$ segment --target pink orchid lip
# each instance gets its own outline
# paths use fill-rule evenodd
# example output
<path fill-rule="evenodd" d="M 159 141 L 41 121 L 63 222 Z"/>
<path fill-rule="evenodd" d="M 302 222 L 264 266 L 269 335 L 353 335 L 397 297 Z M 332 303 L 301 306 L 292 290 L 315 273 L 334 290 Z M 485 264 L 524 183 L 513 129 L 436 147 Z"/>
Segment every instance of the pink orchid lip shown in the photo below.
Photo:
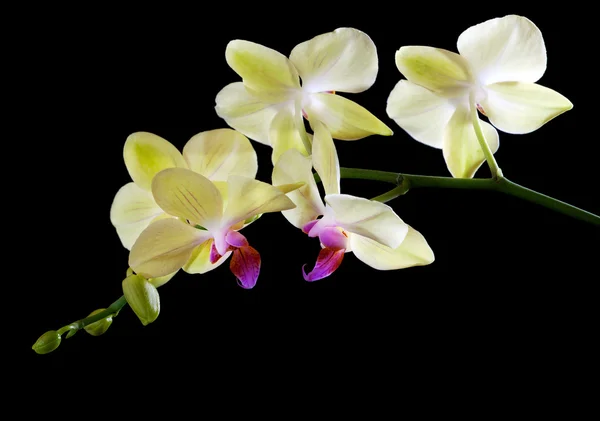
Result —
<path fill-rule="evenodd" d="M 319 222 L 318 218 L 307 223 L 302 227 L 302 231 L 307 234 L 311 231 L 311 229 Z"/>
<path fill-rule="evenodd" d="M 326 248 L 330 248 L 334 250 L 345 249 L 347 248 L 348 240 L 348 236 L 341 230 L 336 227 L 326 227 L 321 230 L 320 229 L 319 238 L 321 242 Z"/>
<path fill-rule="evenodd" d="M 245 289 L 251 289 L 256 285 L 260 270 L 261 262 L 260 253 L 252 247 L 248 245 L 234 249 L 230 264 L 230 271 L 236 276 L 239 286 Z"/>
<path fill-rule="evenodd" d="M 340 265 L 345 254 L 345 249 L 334 249 L 325 247 L 321 250 L 317 259 L 315 266 L 312 271 L 307 274 L 305 271 L 305 265 L 303 265 L 302 270 L 304 279 L 310 282 L 322 279 L 332 274 Z"/>
<path fill-rule="evenodd" d="M 211 244 L 209 259 L 212 264 L 214 264 L 223 256 L 218 253 L 215 244 L 214 240 Z"/>
<path fill-rule="evenodd" d="M 236 231 L 230 230 L 226 235 L 225 239 L 226 241 L 229 245 L 237 248 L 247 246 L 249 245 L 248 241 L 245 236 L 240 233 Z"/>

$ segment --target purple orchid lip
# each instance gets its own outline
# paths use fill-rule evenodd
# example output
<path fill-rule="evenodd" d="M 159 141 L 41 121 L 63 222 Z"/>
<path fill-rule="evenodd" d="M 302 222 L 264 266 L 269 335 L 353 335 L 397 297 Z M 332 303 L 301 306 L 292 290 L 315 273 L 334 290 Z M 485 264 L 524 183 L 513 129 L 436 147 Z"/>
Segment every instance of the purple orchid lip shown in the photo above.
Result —
<path fill-rule="evenodd" d="M 319 222 L 318 218 L 307 223 L 302 227 L 302 231 L 306 234 L 308 234 L 314 226 L 315 224 Z"/>
<path fill-rule="evenodd" d="M 261 260 L 260 255 L 257 250 L 256 250 L 250 246 L 242 246 L 234 250 L 230 265 L 231 272 L 237 277 L 238 285 L 245 289 L 250 289 L 255 286 L 260 272 Z"/>
<path fill-rule="evenodd" d="M 238 248 L 242 247 L 247 246 L 249 245 L 248 241 L 245 236 L 240 233 L 232 230 L 227 233 L 225 238 L 227 243 L 231 246 Z"/>
<path fill-rule="evenodd" d="M 330 248 L 335 250 L 344 249 L 344 251 L 347 247 L 348 241 L 348 236 L 341 230 L 336 227 L 326 227 L 321 230 L 319 234 L 319 238 L 321 242 L 326 248 Z"/>
<path fill-rule="evenodd" d="M 303 265 L 302 270 L 304 279 L 310 282 L 322 279 L 332 274 L 340 265 L 343 259 L 345 253 L 345 249 L 323 248 L 320 252 L 313 270 L 307 274 L 305 271 L 305 265 Z"/>
<path fill-rule="evenodd" d="M 209 259 L 212 264 L 214 264 L 223 256 L 219 254 L 216 248 L 214 240 L 213 240 L 211 244 Z"/>

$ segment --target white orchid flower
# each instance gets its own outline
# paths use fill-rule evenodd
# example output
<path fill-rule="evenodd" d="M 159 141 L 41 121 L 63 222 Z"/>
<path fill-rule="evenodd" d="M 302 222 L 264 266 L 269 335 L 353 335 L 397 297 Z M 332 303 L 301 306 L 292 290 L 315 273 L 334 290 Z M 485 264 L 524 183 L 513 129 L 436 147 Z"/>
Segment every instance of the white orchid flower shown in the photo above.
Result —
<path fill-rule="evenodd" d="M 313 122 L 314 136 L 312 160 L 294 149 L 286 151 L 274 167 L 272 179 L 274 184 L 305 183 L 302 187 L 287 194 L 297 204 L 295 209 L 281 211 L 288 221 L 311 237 L 319 237 L 322 247 L 314 269 L 308 273 L 303 270 L 304 280 L 313 281 L 327 277 L 339 267 L 346 252 L 353 251 L 358 258 L 368 265 L 379 270 L 389 270 L 429 264 L 434 261 L 434 254 L 423 236 L 417 231 L 403 222 L 389 206 L 379 202 L 340 193 L 340 174 L 338 156 L 330 133 L 320 121 Z M 321 200 L 312 171 L 313 166 L 321 178 L 325 192 L 325 203 Z"/>
<path fill-rule="evenodd" d="M 263 213 L 292 209 L 296 205 L 284 194 L 292 188 L 297 188 L 301 183 L 285 190 L 251 178 L 231 174 L 226 182 L 227 202 L 221 191 L 213 182 L 199 173 L 183 168 L 168 168 L 155 175 L 152 181 L 152 194 L 156 202 L 164 212 L 174 217 L 152 222 L 140 235 L 131 249 L 129 263 L 132 269 L 138 274 L 147 278 L 160 277 L 190 266 L 190 261 L 199 260 L 197 248 L 209 244 L 199 253 L 205 253 L 212 264 L 233 254 L 230 265 L 231 272 L 237 277 L 240 286 L 246 289 L 255 287 L 260 270 L 261 260 L 258 251 L 251 247 L 247 239 L 238 231 L 244 227 L 245 221 Z"/>
<path fill-rule="evenodd" d="M 369 36 L 358 30 L 350 28 L 339 28 L 332 32 L 320 35 L 295 47 L 288 58 L 276 51 L 258 44 L 242 40 L 231 41 L 226 47 L 226 60 L 229 65 L 244 81 L 227 85 L 216 96 L 216 113 L 231 126 L 255 141 L 271 146 L 273 164 L 287 149 L 294 148 L 306 155 L 310 154 L 310 141 L 306 134 L 302 117 L 315 118 L 322 122 L 337 140 L 356 140 L 375 134 L 390 136 L 393 131 L 362 106 L 334 93 L 338 92 L 357 93 L 364 91 L 373 85 L 378 71 L 378 61 L 376 48 Z"/>
<path fill-rule="evenodd" d="M 484 154 L 475 133 L 473 123 L 478 118 L 476 109 L 488 118 L 493 126 L 484 121 L 480 123 L 489 148 L 493 154 L 499 147 L 498 133 L 494 127 L 506 133 L 521 134 L 532 132 L 562 113 L 572 108 L 572 103 L 559 93 L 536 83 L 545 72 L 547 61 L 545 44 L 539 29 L 525 17 L 511 15 L 500 18 L 495 18 L 469 28 L 459 36 L 457 46 L 460 55 L 446 50 L 423 46 L 408 46 L 400 48 L 396 54 L 396 63 L 399 70 L 409 80 L 401 80 L 392 91 L 387 101 L 387 113 L 402 128 L 417 141 L 442 150 L 448 169 L 455 178 L 472 178 L 485 159 Z"/>
<path fill-rule="evenodd" d="M 156 202 L 151 191 L 152 181 L 156 174 L 167 168 L 186 168 L 194 171 L 213 181 L 226 198 L 226 181 L 231 174 L 254 179 L 257 172 L 257 156 L 249 140 L 243 135 L 231 129 L 218 129 L 199 133 L 192 137 L 183 148 L 183 155 L 168 141 L 154 134 L 145 132 L 134 133 L 127 138 L 124 148 L 124 160 L 128 171 L 133 181 L 124 185 L 117 193 L 111 207 L 110 218 L 124 247 L 130 250 L 139 236 L 152 222 L 171 217 Z M 210 262 L 210 251 L 214 240 L 210 239 L 195 248 L 189 261 L 183 268 L 190 273 L 204 273 L 217 267 L 225 261 L 229 254 L 224 255 L 215 262 Z M 171 277 L 160 277 L 160 286 L 168 281 Z"/>

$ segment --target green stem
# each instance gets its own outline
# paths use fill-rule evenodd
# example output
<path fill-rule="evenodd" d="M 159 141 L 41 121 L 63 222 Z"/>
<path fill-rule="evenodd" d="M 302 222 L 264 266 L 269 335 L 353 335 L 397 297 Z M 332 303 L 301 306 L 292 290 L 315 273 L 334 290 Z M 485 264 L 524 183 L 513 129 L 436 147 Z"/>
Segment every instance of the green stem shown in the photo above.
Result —
<path fill-rule="evenodd" d="M 492 179 L 498 179 L 503 177 L 502 171 L 499 167 L 491 150 L 485 138 L 478 116 L 474 94 L 470 94 L 470 109 L 472 121 L 476 135 L 487 162 L 492 174 Z"/>
<path fill-rule="evenodd" d="M 556 199 L 529 189 L 513 182 L 503 177 L 496 179 L 468 179 L 445 177 L 424 176 L 381 171 L 347 168 L 340 168 L 341 178 L 352 179 L 363 179 L 395 183 L 398 187 L 373 199 L 381 201 L 391 199 L 407 192 L 412 188 L 428 187 L 439 188 L 472 189 L 497 191 L 523 199 L 543 206 L 558 212 L 600 227 L 600 220 L 599 216 Z"/>
<path fill-rule="evenodd" d="M 77 321 L 70 324 L 72 326 L 76 327 L 77 330 L 82 329 L 86 326 L 103 319 L 111 315 L 118 313 L 127 303 L 125 296 L 122 296 L 114 302 L 107 308 L 101 312 Z"/>
<path fill-rule="evenodd" d="M 371 198 L 371 200 L 380 202 L 385 203 L 405 194 L 407 191 L 404 185 L 401 184 L 392 189 L 387 192 L 375 197 Z"/>

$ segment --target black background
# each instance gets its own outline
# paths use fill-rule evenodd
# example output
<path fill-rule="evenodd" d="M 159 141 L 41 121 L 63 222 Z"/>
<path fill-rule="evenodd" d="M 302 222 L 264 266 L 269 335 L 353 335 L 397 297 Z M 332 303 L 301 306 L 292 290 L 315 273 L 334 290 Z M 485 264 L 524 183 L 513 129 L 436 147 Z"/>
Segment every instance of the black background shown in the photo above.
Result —
<path fill-rule="evenodd" d="M 394 52 L 403 45 L 428 45 L 456 51 L 456 37 L 469 26 L 510 13 L 526 15 L 542 30 L 548 51 L 548 69 L 539 83 L 559 91 L 573 102 L 574 108 L 531 134 L 518 136 L 501 133 L 497 159 L 506 176 L 515 182 L 599 214 L 597 132 L 589 97 L 597 89 L 585 79 L 595 77 L 575 48 L 591 49 L 590 27 L 581 23 L 586 11 L 570 8 L 547 10 L 470 5 L 470 11 L 422 6 L 419 10 L 379 5 L 368 13 L 355 9 L 324 9 L 314 4 L 294 4 L 272 13 L 266 5 L 220 10 L 206 8 L 171 10 L 145 7 L 134 11 L 87 9 L 42 15 L 28 26 L 30 39 L 15 50 L 25 79 L 13 108 L 22 116 L 20 135 L 15 142 L 23 161 L 36 178 L 36 194 L 19 220 L 29 228 L 21 275 L 13 281 L 24 288 L 18 310 L 24 339 L 16 345 L 27 358 L 23 368 L 32 384 L 50 373 L 57 379 L 76 373 L 85 376 L 80 386 L 123 376 L 136 383 L 131 373 L 141 368 L 149 376 L 176 372 L 185 379 L 220 385 L 232 396 L 253 379 L 276 373 L 289 381 L 331 378 L 370 379 L 360 387 L 383 380 L 416 388 L 466 381 L 474 385 L 509 383 L 514 398 L 541 388 L 553 392 L 578 383 L 592 357 L 597 315 L 596 292 L 599 229 L 588 224 L 499 193 L 419 189 L 389 203 L 402 219 L 424 234 L 437 258 L 431 266 L 386 272 L 372 270 L 349 253 L 334 276 L 309 284 L 301 276 L 301 265 L 314 263 L 320 247 L 277 214 L 269 214 L 243 231 L 262 257 L 261 275 L 254 290 L 239 289 L 226 264 L 207 275 L 180 274 L 160 289 L 161 311 L 158 320 L 145 328 L 126 307 L 105 335 L 95 338 L 82 331 L 48 355 L 37 355 L 29 348 L 40 334 L 86 316 L 92 310 L 107 306 L 120 296 L 128 255 L 109 220 L 109 209 L 116 191 L 130 180 L 122 158 L 123 143 L 130 133 L 147 130 L 167 139 L 180 149 L 196 133 L 227 126 L 214 112 L 214 96 L 227 84 L 240 79 L 225 61 L 225 47 L 231 39 L 252 40 L 288 55 L 296 44 L 344 25 L 365 31 L 378 47 L 379 73 L 375 84 L 365 93 L 344 95 L 366 107 L 394 130 L 394 137 L 375 136 L 353 142 L 336 141 L 342 166 L 448 176 L 441 152 L 414 141 L 385 114 L 386 98 L 401 76 L 394 63 Z M 369 197 L 385 192 L 387 186 L 376 182 L 342 181 L 342 192 Z M 270 181 L 270 148 L 253 142 L 259 158 L 259 180 Z M 476 176 L 490 175 L 484 164 Z"/>

